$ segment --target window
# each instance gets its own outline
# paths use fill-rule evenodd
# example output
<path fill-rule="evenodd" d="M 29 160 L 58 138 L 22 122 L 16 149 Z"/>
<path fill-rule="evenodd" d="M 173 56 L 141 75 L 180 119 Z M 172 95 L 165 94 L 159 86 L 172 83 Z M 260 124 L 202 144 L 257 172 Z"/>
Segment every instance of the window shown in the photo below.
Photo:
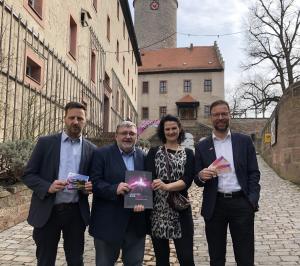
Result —
<path fill-rule="evenodd" d="M 93 6 L 97 12 L 97 0 L 93 0 Z"/>
<path fill-rule="evenodd" d="M 91 54 L 91 79 L 95 84 L 96 78 L 96 55 L 94 51 L 92 51 Z"/>
<path fill-rule="evenodd" d="M 130 72 L 128 68 L 128 73 L 127 84 L 129 87 L 130 77 Z"/>
<path fill-rule="evenodd" d="M 116 54 L 116 59 L 119 63 L 119 41 L 117 41 Z"/>
<path fill-rule="evenodd" d="M 31 9 L 41 18 L 42 18 L 42 12 L 43 4 L 43 0 L 28 0 L 28 4 Z"/>
<path fill-rule="evenodd" d="M 167 107 L 165 106 L 160 106 L 159 109 L 159 118 L 161 118 L 166 115 L 167 111 Z"/>
<path fill-rule="evenodd" d="M 76 59 L 76 54 L 77 38 L 77 25 L 71 15 L 70 17 L 70 43 L 69 52 L 71 56 L 75 59 Z"/>
<path fill-rule="evenodd" d="M 209 117 L 210 115 L 210 105 L 205 105 L 204 108 L 204 117 Z"/>
<path fill-rule="evenodd" d="M 41 84 L 41 78 L 42 74 L 41 71 L 42 69 L 40 65 L 34 61 L 29 57 L 27 55 L 26 66 L 26 76 L 35 82 L 39 84 Z"/>
<path fill-rule="evenodd" d="M 125 41 L 125 32 L 126 26 L 125 25 L 125 21 L 123 21 L 123 37 Z"/>
<path fill-rule="evenodd" d="M 184 92 L 190 93 L 191 91 L 191 80 L 184 80 Z"/>
<path fill-rule="evenodd" d="M 204 92 L 211 92 L 212 90 L 212 80 L 204 80 Z"/>
<path fill-rule="evenodd" d="M 120 5 L 119 0 L 117 0 L 117 17 L 119 21 L 120 13 Z"/>
<path fill-rule="evenodd" d="M 159 86 L 159 93 L 162 94 L 166 94 L 167 92 L 167 81 L 160 81 Z"/>
<path fill-rule="evenodd" d="M 119 91 L 117 91 L 116 96 L 116 110 L 119 111 Z"/>
<path fill-rule="evenodd" d="M 125 112 L 124 107 L 125 109 L 124 104 L 124 99 L 122 99 L 121 106 L 121 116 L 124 120 L 124 114 Z"/>
<path fill-rule="evenodd" d="M 110 19 L 108 15 L 107 17 L 107 38 L 109 42 L 110 40 Z"/>
<path fill-rule="evenodd" d="M 149 108 L 147 107 L 142 107 L 142 120 L 149 119 Z"/>
<path fill-rule="evenodd" d="M 125 58 L 123 55 L 123 64 L 122 62 L 123 75 L 125 75 Z"/>
<path fill-rule="evenodd" d="M 144 94 L 148 94 L 149 92 L 149 82 L 148 81 L 144 81 L 142 84 L 142 93 Z"/>

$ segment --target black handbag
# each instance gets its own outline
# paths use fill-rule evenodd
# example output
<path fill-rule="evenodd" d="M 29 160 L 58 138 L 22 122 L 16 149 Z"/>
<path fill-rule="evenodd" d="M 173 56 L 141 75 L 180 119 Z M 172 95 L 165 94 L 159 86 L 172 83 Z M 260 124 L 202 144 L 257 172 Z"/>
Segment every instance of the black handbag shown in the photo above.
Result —
<path fill-rule="evenodd" d="M 188 198 L 182 195 L 180 192 L 176 191 L 170 191 L 167 197 L 167 201 L 170 207 L 174 210 L 178 211 L 182 211 L 186 209 L 190 206 L 190 202 Z M 170 177 L 170 165 L 166 147 L 163 148 L 165 148 L 164 151 L 166 159 L 166 164 L 168 176 Z"/>

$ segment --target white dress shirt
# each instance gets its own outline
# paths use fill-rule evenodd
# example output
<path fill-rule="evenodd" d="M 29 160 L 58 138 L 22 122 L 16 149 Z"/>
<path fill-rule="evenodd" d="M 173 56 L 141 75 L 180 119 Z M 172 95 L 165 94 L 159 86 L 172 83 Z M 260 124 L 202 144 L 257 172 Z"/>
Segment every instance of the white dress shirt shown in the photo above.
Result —
<path fill-rule="evenodd" d="M 223 193 L 227 193 L 239 191 L 241 190 L 241 186 L 239 185 L 235 170 L 233 156 L 232 144 L 231 137 L 231 133 L 229 129 L 227 136 L 223 139 L 219 139 L 213 132 L 212 136 L 216 155 L 217 159 L 218 158 L 222 156 L 229 162 L 232 170 L 230 173 L 220 174 L 218 174 L 218 191 Z"/>

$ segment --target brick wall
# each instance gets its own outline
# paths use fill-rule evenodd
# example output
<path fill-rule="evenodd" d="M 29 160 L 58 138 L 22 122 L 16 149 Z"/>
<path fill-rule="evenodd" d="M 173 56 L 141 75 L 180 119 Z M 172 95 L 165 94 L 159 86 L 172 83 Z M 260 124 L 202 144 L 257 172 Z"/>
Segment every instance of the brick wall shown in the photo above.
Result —
<path fill-rule="evenodd" d="M 297 82 L 285 92 L 264 129 L 263 134 L 272 132 L 271 127 L 272 121 L 277 121 L 275 129 L 273 132 L 276 132 L 276 141 L 273 145 L 269 143 L 262 142 L 261 146 L 262 156 L 273 169 L 282 177 L 296 183 L 300 184 L 300 111 L 300 82 Z"/>

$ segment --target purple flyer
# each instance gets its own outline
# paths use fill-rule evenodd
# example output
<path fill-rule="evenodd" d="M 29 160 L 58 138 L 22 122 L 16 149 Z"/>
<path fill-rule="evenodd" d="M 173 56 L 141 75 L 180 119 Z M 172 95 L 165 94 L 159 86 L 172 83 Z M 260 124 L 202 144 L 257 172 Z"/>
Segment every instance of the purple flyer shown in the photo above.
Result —
<path fill-rule="evenodd" d="M 152 209 L 153 207 L 153 194 L 151 185 L 152 183 L 152 174 L 151 172 L 143 171 L 126 171 L 125 177 L 125 181 L 129 186 L 131 190 L 124 196 L 124 208 L 134 208 L 135 205 L 139 204 L 143 205 L 145 209 Z"/>

